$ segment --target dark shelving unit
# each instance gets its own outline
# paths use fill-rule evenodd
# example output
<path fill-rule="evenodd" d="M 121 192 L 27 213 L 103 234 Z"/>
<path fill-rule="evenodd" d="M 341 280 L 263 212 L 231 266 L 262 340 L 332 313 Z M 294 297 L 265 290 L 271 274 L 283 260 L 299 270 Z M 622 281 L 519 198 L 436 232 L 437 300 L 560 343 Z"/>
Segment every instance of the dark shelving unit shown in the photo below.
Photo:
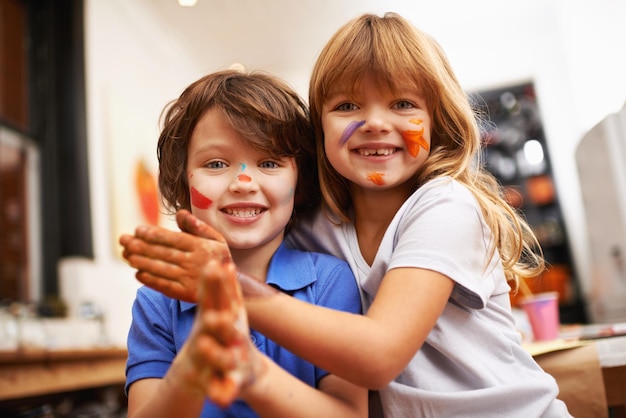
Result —
<path fill-rule="evenodd" d="M 547 269 L 541 276 L 526 282 L 533 292 L 558 291 L 561 323 L 587 323 L 579 284 L 560 204 L 555 186 L 551 162 L 533 82 L 528 82 L 496 89 L 483 91 L 470 95 L 474 104 L 481 116 L 481 127 L 483 143 L 483 164 L 503 185 L 507 201 L 522 213 L 537 236 L 545 256 Z M 517 305 L 520 295 L 512 295 L 512 303 Z"/>

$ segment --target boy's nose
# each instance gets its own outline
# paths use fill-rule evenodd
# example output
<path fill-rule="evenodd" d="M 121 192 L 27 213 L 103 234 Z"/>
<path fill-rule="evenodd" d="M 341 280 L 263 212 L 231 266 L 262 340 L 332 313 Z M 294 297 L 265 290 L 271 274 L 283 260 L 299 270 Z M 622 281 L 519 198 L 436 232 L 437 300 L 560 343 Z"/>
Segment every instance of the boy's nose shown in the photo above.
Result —
<path fill-rule="evenodd" d="M 231 191 L 236 192 L 249 192 L 256 191 L 258 187 L 257 183 L 250 175 L 246 173 L 241 172 L 234 176 L 230 186 Z"/>

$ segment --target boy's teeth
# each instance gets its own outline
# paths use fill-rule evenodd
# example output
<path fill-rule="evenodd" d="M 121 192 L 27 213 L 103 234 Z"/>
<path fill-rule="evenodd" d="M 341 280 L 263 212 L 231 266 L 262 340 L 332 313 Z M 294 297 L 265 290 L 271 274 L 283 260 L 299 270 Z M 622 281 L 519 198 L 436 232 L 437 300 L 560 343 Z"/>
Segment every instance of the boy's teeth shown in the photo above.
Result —
<path fill-rule="evenodd" d="M 249 217 L 258 215 L 261 211 L 261 209 L 257 208 L 255 209 L 227 209 L 226 212 L 227 214 L 238 217 Z"/>
<path fill-rule="evenodd" d="M 362 155 L 366 156 L 373 155 L 389 155 L 393 153 L 395 149 L 391 148 L 386 148 L 382 149 L 359 149 L 359 153 Z"/>

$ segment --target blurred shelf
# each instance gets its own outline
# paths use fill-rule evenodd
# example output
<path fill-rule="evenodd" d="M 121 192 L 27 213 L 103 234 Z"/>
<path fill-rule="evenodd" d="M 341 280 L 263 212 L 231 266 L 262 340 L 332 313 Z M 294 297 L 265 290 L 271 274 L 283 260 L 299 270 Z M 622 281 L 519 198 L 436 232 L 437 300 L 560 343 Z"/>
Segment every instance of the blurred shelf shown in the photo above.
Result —
<path fill-rule="evenodd" d="M 94 349 L 68 350 L 21 350 L 10 352 L 0 352 L 0 401 L 10 399 L 23 398 L 41 395 L 93 388 L 124 383 L 127 352 L 125 348 L 96 348 Z"/>

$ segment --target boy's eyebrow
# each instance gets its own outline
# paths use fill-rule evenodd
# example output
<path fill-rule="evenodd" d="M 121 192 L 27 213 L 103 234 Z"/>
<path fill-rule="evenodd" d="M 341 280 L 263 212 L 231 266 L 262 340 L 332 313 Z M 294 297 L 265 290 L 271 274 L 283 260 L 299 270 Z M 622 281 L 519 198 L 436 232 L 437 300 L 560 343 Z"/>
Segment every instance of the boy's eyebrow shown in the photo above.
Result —
<path fill-rule="evenodd" d="M 203 144 L 198 147 L 195 149 L 195 153 L 218 150 L 216 151 L 228 150 L 232 147 L 227 144 L 219 144 L 211 143 L 209 144 Z"/>

